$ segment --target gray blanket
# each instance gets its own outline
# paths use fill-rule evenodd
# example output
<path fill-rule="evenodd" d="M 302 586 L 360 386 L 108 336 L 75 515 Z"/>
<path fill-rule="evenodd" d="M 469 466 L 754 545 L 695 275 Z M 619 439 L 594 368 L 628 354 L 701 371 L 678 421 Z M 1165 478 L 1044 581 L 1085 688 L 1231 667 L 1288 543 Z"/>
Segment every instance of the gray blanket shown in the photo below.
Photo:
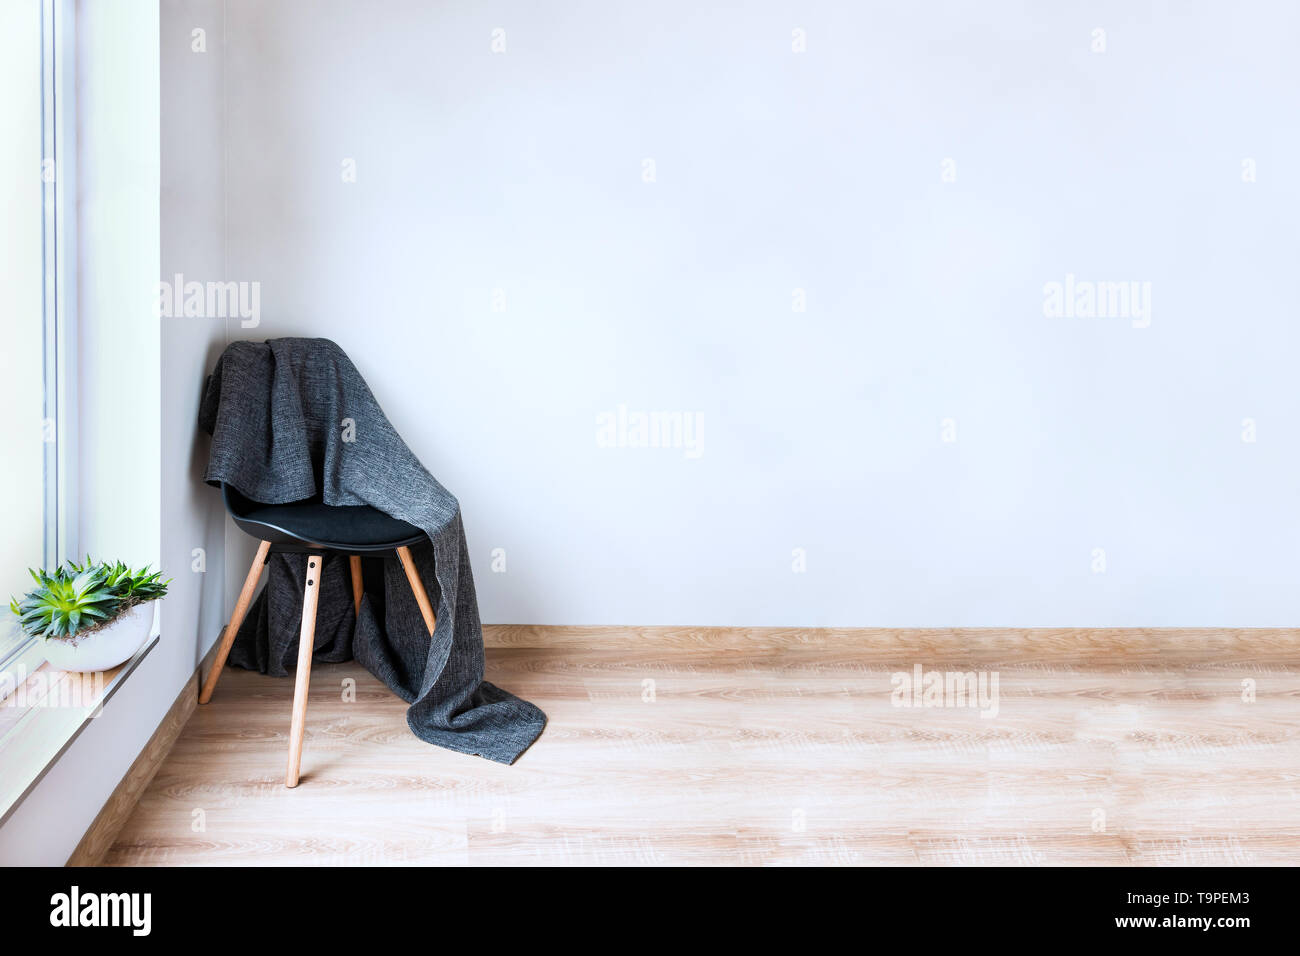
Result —
<path fill-rule="evenodd" d="M 316 497 L 327 505 L 369 505 L 423 529 L 430 542 L 410 549 L 437 616 L 431 639 L 396 555 L 363 558 L 364 596 L 359 614 L 354 614 L 347 556 L 327 556 L 322 568 L 313 660 L 331 661 L 354 658 L 408 703 L 407 725 L 422 741 L 510 764 L 541 734 L 547 718 L 538 708 L 483 680 L 484 650 L 474 585 L 458 501 L 428 472 L 395 431 L 356 368 L 337 345 L 326 339 L 285 338 L 228 345 L 206 383 L 199 414 L 200 426 L 212 435 L 210 458 L 204 477 L 209 484 L 227 483 L 254 501 L 278 505 Z M 268 582 L 239 630 L 229 658 L 235 665 L 285 677 L 296 664 L 306 556 L 275 553 L 268 568 Z"/>

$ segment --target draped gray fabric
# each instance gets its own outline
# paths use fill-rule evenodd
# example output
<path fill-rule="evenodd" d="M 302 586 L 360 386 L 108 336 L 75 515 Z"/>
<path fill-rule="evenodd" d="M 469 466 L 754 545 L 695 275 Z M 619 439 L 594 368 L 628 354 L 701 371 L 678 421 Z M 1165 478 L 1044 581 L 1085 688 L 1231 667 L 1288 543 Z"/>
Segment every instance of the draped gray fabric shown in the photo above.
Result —
<path fill-rule="evenodd" d="M 254 501 L 277 505 L 314 498 L 328 505 L 369 505 L 424 530 L 430 541 L 410 549 L 437 616 L 432 639 L 396 555 L 363 557 L 364 596 L 360 613 L 354 615 L 348 559 L 339 555 L 327 556 L 322 566 L 313 659 L 331 662 L 354 658 L 407 702 L 407 725 L 422 741 L 510 764 L 542 733 L 547 718 L 537 707 L 483 680 L 484 654 L 476 596 L 458 501 L 428 472 L 395 431 L 356 368 L 337 344 L 325 339 L 282 338 L 261 343 L 236 341 L 227 347 L 206 383 L 198 423 L 213 437 L 205 481 L 212 485 L 227 483 Z M 236 637 L 229 659 L 235 665 L 285 677 L 296 665 L 306 555 L 274 554 L 268 568 L 268 580 Z"/>

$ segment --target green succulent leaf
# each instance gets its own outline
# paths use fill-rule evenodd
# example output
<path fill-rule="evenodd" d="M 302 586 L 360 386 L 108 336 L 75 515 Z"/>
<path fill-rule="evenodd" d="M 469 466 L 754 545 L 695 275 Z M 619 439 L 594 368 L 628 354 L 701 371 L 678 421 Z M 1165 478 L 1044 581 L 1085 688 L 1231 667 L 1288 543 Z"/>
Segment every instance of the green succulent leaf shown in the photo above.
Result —
<path fill-rule="evenodd" d="M 160 571 L 151 571 L 147 566 L 135 572 L 123 562 L 93 562 L 88 555 L 84 562 L 67 561 L 50 572 L 40 569 L 28 569 L 36 587 L 20 598 L 11 598 L 10 609 L 18 618 L 23 631 L 31 636 L 65 638 L 111 622 L 131 608 L 164 597 L 171 580 L 162 581 Z"/>

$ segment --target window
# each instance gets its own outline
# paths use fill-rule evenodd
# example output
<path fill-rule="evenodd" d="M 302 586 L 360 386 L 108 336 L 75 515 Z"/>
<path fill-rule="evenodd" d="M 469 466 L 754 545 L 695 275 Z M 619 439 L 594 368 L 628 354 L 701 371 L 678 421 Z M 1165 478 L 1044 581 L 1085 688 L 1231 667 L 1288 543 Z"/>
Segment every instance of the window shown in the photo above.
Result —
<path fill-rule="evenodd" d="M 0 5 L 0 94 L 7 100 L 0 114 L 0 191 L 5 201 L 5 224 L 0 236 L 0 315 L 4 324 L 5 348 L 0 351 L 0 432 L 4 463 L 0 471 L 0 499 L 4 504 L 5 533 L 0 536 L 0 586 L 5 597 L 22 593 L 30 584 L 27 567 L 52 566 L 70 553 L 69 489 L 70 411 L 75 406 L 70 377 L 64 374 L 70 355 L 72 302 L 68 251 L 75 248 L 61 212 L 72 207 L 70 186 L 70 110 L 61 98 L 73 85 L 67 81 L 71 65 L 61 53 L 71 5 L 64 0 L 13 0 Z M 13 659 L 28 644 L 6 606 L 0 628 L 0 666 Z"/>

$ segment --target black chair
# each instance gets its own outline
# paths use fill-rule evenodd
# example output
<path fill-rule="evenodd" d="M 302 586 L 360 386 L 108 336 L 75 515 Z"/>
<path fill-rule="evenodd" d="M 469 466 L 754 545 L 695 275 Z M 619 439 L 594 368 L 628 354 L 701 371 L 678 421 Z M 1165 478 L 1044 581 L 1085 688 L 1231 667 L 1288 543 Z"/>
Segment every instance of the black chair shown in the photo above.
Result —
<path fill-rule="evenodd" d="M 298 785 L 319 587 L 319 574 L 325 553 L 348 554 L 355 609 L 359 613 L 362 596 L 361 555 L 396 551 L 431 636 L 437 620 L 408 548 L 428 538 L 421 529 L 369 506 L 329 506 L 318 500 L 281 504 L 265 504 L 251 500 L 224 482 L 221 486 L 225 508 L 239 528 L 261 542 L 229 622 L 221 636 L 214 662 L 199 695 L 199 704 L 206 704 L 211 698 L 271 552 L 299 553 L 308 555 L 286 782 L 290 789 Z"/>

